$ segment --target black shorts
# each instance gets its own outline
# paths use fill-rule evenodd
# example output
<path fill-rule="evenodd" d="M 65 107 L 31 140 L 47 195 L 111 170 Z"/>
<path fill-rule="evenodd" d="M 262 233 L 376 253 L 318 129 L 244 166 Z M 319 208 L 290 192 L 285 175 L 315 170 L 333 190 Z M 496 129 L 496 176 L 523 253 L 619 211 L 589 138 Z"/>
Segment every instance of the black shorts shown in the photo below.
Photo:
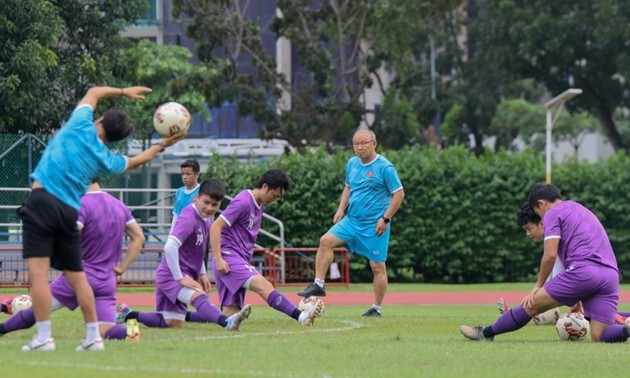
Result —
<path fill-rule="evenodd" d="M 38 257 L 49 257 L 51 266 L 55 269 L 82 272 L 81 245 L 80 233 L 76 224 L 78 216 L 77 211 L 49 193 L 45 189 L 40 188 L 32 190 L 25 203 L 16 211 L 22 220 L 23 236 L 23 259 Z"/>

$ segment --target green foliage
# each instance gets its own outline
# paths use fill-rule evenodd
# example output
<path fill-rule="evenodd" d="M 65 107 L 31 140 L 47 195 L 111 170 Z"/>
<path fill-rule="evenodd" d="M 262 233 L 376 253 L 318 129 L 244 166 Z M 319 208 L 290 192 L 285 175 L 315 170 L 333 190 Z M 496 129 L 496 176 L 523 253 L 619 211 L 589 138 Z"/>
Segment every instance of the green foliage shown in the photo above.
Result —
<path fill-rule="evenodd" d="M 514 0 L 482 0 L 477 2 L 483 13 L 471 20 L 470 29 L 478 38 L 479 59 L 506 68 L 511 78 L 531 78 L 543 85 L 553 94 L 560 94 L 570 86 L 583 89 L 584 93 L 567 104 L 572 109 L 587 110 L 598 118 L 602 128 L 615 149 L 625 148 L 611 114 L 618 106 L 627 106 L 630 99 L 625 89 L 630 55 L 627 50 L 618 48 L 618 41 L 627 40 L 630 33 L 627 26 L 630 21 L 630 9 L 613 0 L 583 0 L 557 1 L 535 0 L 526 2 Z"/>
<path fill-rule="evenodd" d="M 526 201 L 529 189 L 534 183 L 544 181 L 545 169 L 543 160 L 532 151 L 516 154 L 486 151 L 478 156 L 461 146 L 454 146 L 437 153 L 436 149 L 416 147 L 385 151 L 384 155 L 397 166 L 406 194 L 402 207 L 393 219 L 388 262 L 388 273 L 391 281 L 408 281 L 442 283 L 516 282 L 532 280 L 537 273 L 543 246 L 532 243 L 516 223 L 516 214 L 522 202 Z M 350 151 L 338 151 L 331 156 L 322 148 L 302 155 L 294 153 L 266 161 L 261 164 L 241 163 L 234 159 L 213 158 L 206 176 L 220 177 L 226 181 L 229 194 L 235 194 L 244 188 L 250 188 L 265 170 L 275 167 L 285 169 L 293 181 L 293 187 L 284 198 L 265 209 L 269 214 L 283 221 L 288 245 L 314 247 L 331 225 L 344 184 L 345 164 L 351 155 Z M 568 199 L 580 201 L 598 215 L 609 234 L 624 278 L 630 274 L 630 237 L 627 231 L 630 227 L 630 195 L 625 188 L 630 178 L 630 159 L 624 154 L 618 154 L 605 161 L 594 164 L 572 160 L 553 166 L 554 182 Z M 353 255 L 351 262 L 353 282 L 365 282 L 372 278 L 366 259 Z M 264 239 L 263 245 L 276 246 L 276 242 Z M 273 230 L 275 226 L 268 222 L 262 226 Z"/>
<path fill-rule="evenodd" d="M 121 82 L 114 73 L 120 62 L 118 53 L 124 39 L 118 34 L 124 27 L 134 22 L 141 16 L 149 3 L 145 0 L 96 0 L 87 2 L 80 0 L 46 1 L 40 0 L 7 0 L 0 2 L 0 90 L 3 94 L 0 98 L 0 129 L 7 132 L 18 133 L 24 132 L 39 133 L 57 129 L 88 88 L 94 85 L 114 85 Z"/>

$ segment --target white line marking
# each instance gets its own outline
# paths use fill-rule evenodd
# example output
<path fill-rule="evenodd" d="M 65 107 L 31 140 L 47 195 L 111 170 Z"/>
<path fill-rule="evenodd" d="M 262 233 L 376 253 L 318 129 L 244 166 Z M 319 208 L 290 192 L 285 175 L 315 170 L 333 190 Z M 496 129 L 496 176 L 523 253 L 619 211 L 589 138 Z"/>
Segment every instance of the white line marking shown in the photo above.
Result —
<path fill-rule="evenodd" d="M 204 340 L 223 339 L 264 336 L 283 335 L 287 335 L 311 333 L 322 333 L 341 332 L 361 328 L 366 327 L 366 324 L 352 321 L 338 320 L 338 322 L 347 325 L 343 327 L 320 329 L 311 327 L 307 330 L 295 331 L 282 331 L 268 332 L 246 333 L 237 333 L 239 334 L 232 333 L 223 335 L 207 336 L 199 336 L 194 339 L 197 340 Z"/>

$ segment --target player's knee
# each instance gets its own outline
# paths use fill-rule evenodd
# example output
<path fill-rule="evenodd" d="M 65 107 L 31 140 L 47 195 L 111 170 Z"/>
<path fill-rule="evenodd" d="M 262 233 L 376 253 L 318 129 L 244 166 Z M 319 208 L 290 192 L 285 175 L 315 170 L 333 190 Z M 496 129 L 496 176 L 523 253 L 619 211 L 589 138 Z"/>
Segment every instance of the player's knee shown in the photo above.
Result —
<path fill-rule="evenodd" d="M 321 252 L 323 248 L 325 251 L 323 252 L 327 252 L 331 250 L 338 245 L 336 245 L 337 240 L 332 234 L 328 233 L 327 233 L 322 236 L 321 237 L 319 243 L 320 248 L 318 252 Z"/>

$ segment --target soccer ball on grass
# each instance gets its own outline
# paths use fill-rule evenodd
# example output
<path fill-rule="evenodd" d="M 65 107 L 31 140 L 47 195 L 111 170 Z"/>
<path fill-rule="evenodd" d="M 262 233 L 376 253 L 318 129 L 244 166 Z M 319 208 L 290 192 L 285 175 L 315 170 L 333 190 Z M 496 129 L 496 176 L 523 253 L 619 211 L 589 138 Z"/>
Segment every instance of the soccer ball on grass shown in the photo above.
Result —
<path fill-rule="evenodd" d="M 168 137 L 177 134 L 177 135 L 184 134 L 189 129 L 191 122 L 191 118 L 187 109 L 182 105 L 176 102 L 168 102 L 158 107 L 153 117 L 153 124 L 156 132 L 163 137 Z"/>
<path fill-rule="evenodd" d="M 319 299 L 319 298 L 315 296 L 311 296 L 311 297 L 302 298 L 298 304 L 296 306 L 298 310 L 303 311 L 304 311 L 312 307 L 316 304 Z M 324 308 L 323 307 L 323 302 L 322 305 L 322 313 Z"/>
<path fill-rule="evenodd" d="M 31 307 L 32 305 L 32 299 L 30 295 L 24 294 L 25 295 L 21 295 L 14 297 L 11 304 L 12 310 L 14 314 L 21 311 Z"/>
<path fill-rule="evenodd" d="M 568 315 L 564 315 L 559 318 L 556 324 L 556 329 L 559 340 L 577 341 L 581 340 L 585 340 L 590 330 L 590 323 L 585 319 L 583 314 L 575 312 Z"/>

